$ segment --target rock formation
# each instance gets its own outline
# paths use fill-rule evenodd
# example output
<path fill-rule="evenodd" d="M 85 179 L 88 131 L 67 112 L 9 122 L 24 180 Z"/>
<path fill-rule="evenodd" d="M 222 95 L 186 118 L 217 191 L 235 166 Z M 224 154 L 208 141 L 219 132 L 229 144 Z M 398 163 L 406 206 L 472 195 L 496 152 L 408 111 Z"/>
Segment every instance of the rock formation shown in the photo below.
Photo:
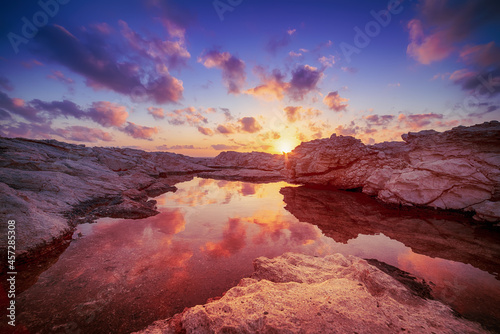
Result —
<path fill-rule="evenodd" d="M 280 193 L 284 195 L 285 208 L 301 221 L 313 224 L 319 227 L 324 235 L 329 237 L 340 243 L 345 243 L 361 234 L 366 235 L 375 235 L 381 233 L 392 239 L 400 241 L 417 253 L 436 258 L 440 258 L 470 264 L 477 268 L 487 271 L 499 278 L 498 268 L 500 268 L 500 229 L 481 225 L 475 226 L 471 218 L 457 212 L 437 211 L 430 208 L 411 208 L 386 205 L 375 199 L 361 193 L 350 192 L 335 190 L 319 190 L 302 186 L 281 188 Z"/>
<path fill-rule="evenodd" d="M 355 138 L 333 135 L 328 139 L 320 139 L 303 143 L 295 148 L 288 156 L 286 173 L 288 182 L 328 186 L 340 189 L 361 189 L 365 193 L 375 196 L 385 202 L 406 205 L 428 206 L 436 208 L 475 211 L 477 220 L 496 221 L 500 220 L 500 123 L 495 121 L 469 127 L 460 126 L 442 133 L 431 130 L 403 135 L 404 142 L 394 142 L 371 145 L 365 145 Z"/>
<path fill-rule="evenodd" d="M 255 272 L 251 278 L 243 278 L 238 285 L 228 291 L 220 299 L 190 308 L 168 320 L 159 321 L 139 333 L 147 334 L 162 333 L 360 333 L 399 333 L 404 331 L 411 333 L 486 333 L 480 325 L 455 316 L 449 307 L 437 301 L 423 298 L 417 293 L 418 289 L 411 289 L 364 260 L 351 256 L 345 257 L 339 253 L 321 258 L 298 254 L 287 253 L 274 259 L 258 258 L 254 261 Z"/>
<path fill-rule="evenodd" d="M 46 252 L 60 245 L 70 238 L 75 224 L 101 217 L 142 218 L 157 214 L 154 201 L 147 199 L 174 189 L 175 178 L 169 178 L 169 174 L 192 173 L 213 169 L 195 163 L 191 158 L 176 154 L 159 152 L 151 153 L 130 149 L 106 148 L 88 148 L 81 145 L 72 145 L 51 140 L 37 141 L 33 140 L 0 138 L 0 214 L 3 218 L 2 224 L 6 224 L 6 219 L 13 219 L 17 222 L 16 237 L 16 249 L 19 260 L 27 256 Z M 2 225 L 1 233 L 6 235 L 6 225 Z"/>

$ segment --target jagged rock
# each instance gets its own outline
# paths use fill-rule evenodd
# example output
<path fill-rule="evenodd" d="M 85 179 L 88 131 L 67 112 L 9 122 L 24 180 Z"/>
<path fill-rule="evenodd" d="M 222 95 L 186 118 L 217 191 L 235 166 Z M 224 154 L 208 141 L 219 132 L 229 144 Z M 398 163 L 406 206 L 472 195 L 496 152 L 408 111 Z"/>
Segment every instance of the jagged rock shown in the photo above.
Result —
<path fill-rule="evenodd" d="M 479 324 L 456 317 L 450 308 L 437 301 L 424 299 L 395 279 L 360 258 L 338 254 L 331 255 L 321 258 L 298 254 L 287 253 L 274 259 L 260 258 L 254 260 L 255 271 L 252 278 L 243 278 L 238 285 L 226 292 L 221 299 L 190 308 L 168 320 L 159 321 L 139 333 L 331 333 L 399 333 L 404 331 L 419 333 L 486 333 Z"/>
<path fill-rule="evenodd" d="M 328 139 L 321 139 L 303 143 L 288 154 L 286 174 L 290 182 L 329 186 L 341 189 L 351 189 L 362 188 L 365 193 L 375 196 L 386 202 L 407 205 L 429 206 L 436 208 L 475 211 L 477 220 L 500 221 L 500 122 L 494 121 L 469 127 L 460 126 L 442 133 L 430 130 L 407 134 L 402 136 L 405 142 L 384 143 L 368 146 L 353 138 L 333 135 Z"/>

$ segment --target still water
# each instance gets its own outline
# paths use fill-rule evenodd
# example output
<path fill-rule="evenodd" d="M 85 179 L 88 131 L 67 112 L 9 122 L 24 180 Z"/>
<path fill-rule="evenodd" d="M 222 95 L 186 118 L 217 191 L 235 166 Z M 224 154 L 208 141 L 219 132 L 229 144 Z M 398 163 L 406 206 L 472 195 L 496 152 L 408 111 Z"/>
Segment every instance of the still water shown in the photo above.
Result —
<path fill-rule="evenodd" d="M 142 220 L 102 219 L 95 224 L 79 225 L 70 245 L 49 268 L 39 275 L 37 281 L 18 296 L 18 332 L 25 328 L 31 332 L 56 333 L 128 333 L 143 328 L 156 320 L 167 318 L 187 307 L 206 302 L 208 298 L 219 296 L 253 271 L 252 260 L 258 256 L 274 257 L 289 251 L 321 256 L 335 252 L 380 260 L 425 279 L 432 286 L 434 297 L 447 303 L 464 316 L 480 321 L 492 328 L 500 328 L 500 280 L 500 233 L 498 229 L 475 226 L 471 219 L 458 214 L 386 206 L 362 194 L 336 191 L 317 190 L 280 183 L 258 184 L 195 178 L 177 185 L 178 191 L 157 197 L 159 215 Z"/>

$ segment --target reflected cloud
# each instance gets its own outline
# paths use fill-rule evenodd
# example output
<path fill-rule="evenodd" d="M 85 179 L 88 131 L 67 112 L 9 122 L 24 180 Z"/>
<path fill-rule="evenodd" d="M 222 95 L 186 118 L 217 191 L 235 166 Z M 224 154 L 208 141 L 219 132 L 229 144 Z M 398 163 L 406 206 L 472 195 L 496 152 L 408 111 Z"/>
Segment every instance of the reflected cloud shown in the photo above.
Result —
<path fill-rule="evenodd" d="M 242 249 L 246 246 L 246 226 L 242 223 L 240 218 L 229 218 L 225 229 L 223 233 L 223 240 L 217 243 L 212 242 L 208 242 L 199 249 L 206 254 L 213 258 L 230 257 Z"/>

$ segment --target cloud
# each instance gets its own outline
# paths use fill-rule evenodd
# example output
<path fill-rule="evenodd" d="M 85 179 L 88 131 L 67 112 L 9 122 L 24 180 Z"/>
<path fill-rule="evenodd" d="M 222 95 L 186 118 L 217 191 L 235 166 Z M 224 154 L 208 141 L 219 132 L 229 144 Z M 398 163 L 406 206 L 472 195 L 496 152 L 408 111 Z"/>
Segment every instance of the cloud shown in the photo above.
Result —
<path fill-rule="evenodd" d="M 369 115 L 364 117 L 363 117 L 367 122 L 369 125 L 382 126 L 386 125 L 392 121 L 397 116 L 391 115 Z"/>
<path fill-rule="evenodd" d="M 231 134 L 235 133 L 235 129 L 233 125 L 228 123 L 229 124 L 222 125 L 218 125 L 216 129 L 218 133 L 225 134 Z"/>
<path fill-rule="evenodd" d="M 174 110 L 166 114 L 169 118 L 168 122 L 173 125 L 183 125 L 187 123 L 192 126 L 199 126 L 200 123 L 207 123 L 208 121 L 206 117 L 199 111 L 193 107 L 189 107 L 181 109 Z"/>
<path fill-rule="evenodd" d="M 62 82 L 63 83 L 70 85 L 74 83 L 74 80 L 65 76 L 61 71 L 52 70 L 52 74 L 47 75 L 47 78 Z"/>
<path fill-rule="evenodd" d="M 455 49 L 443 30 L 425 37 L 421 21 L 417 19 L 413 19 L 408 24 L 410 43 L 407 48 L 407 54 L 414 58 L 419 62 L 423 64 L 427 64 L 447 58 Z"/>
<path fill-rule="evenodd" d="M 232 150 L 237 149 L 240 147 L 236 145 L 217 144 L 216 144 L 215 145 L 211 145 L 211 147 L 215 150 Z"/>
<path fill-rule="evenodd" d="M 71 140 L 85 142 L 96 142 L 97 140 L 106 141 L 112 141 L 113 139 L 112 135 L 109 133 L 99 129 L 82 126 L 70 126 L 63 129 L 56 129 L 55 132 L 60 136 L 66 139 Z"/>
<path fill-rule="evenodd" d="M 487 27 L 491 24 L 497 22 L 500 17 L 500 2 L 493 0 L 463 1 L 445 0 L 440 1 L 428 0 L 424 0 L 418 7 L 418 18 L 411 20 L 408 24 L 410 44 L 408 45 L 407 53 L 418 61 L 423 64 L 427 64 L 447 58 L 456 49 L 458 44 L 463 42 L 466 39 L 479 33 L 482 29 Z M 453 16 L 448 14 L 453 12 Z M 431 32 L 426 34 L 426 30 Z"/>
<path fill-rule="evenodd" d="M 228 93 L 235 94 L 239 94 L 246 80 L 245 65 L 243 61 L 227 52 L 222 53 L 216 50 L 212 50 L 208 51 L 204 51 L 197 61 L 204 64 L 203 65 L 208 68 L 217 68 L 222 70 L 223 81 L 228 90 Z"/>
<path fill-rule="evenodd" d="M 26 104 L 24 100 L 17 98 L 11 98 L 5 93 L 0 91 L 0 108 L 4 109 L 14 114 L 21 116 L 27 120 L 40 123 L 45 121 L 46 119 L 40 115 L 38 111 L 32 107 Z"/>
<path fill-rule="evenodd" d="M 242 131 L 250 133 L 254 133 L 259 131 L 263 128 L 262 127 L 257 121 L 254 117 L 244 117 L 238 120 L 241 125 L 241 129 Z"/>
<path fill-rule="evenodd" d="M 227 108 L 219 108 L 223 111 L 225 118 L 226 121 L 232 121 L 234 118 L 231 113 L 229 109 Z"/>
<path fill-rule="evenodd" d="M 98 102 L 93 102 L 92 107 L 88 109 L 87 113 L 88 117 L 97 123 L 105 127 L 109 127 L 114 126 L 118 127 L 124 124 L 128 116 L 128 112 L 126 111 L 126 107 L 118 104 L 105 101 Z"/>
<path fill-rule="evenodd" d="M 299 67 L 292 72 L 292 79 L 290 82 L 290 86 L 288 90 L 288 93 L 293 100 L 302 100 L 306 94 L 315 89 L 316 89 L 317 84 L 323 75 L 323 73 L 316 68 L 308 65 L 304 65 Z"/>
<path fill-rule="evenodd" d="M 479 65 L 484 67 L 497 64 L 500 62 L 500 48 L 497 47 L 493 41 L 487 44 L 477 45 L 465 45 L 460 52 L 460 58 L 466 63 L 474 65 Z"/>
<path fill-rule="evenodd" d="M 182 98 L 183 87 L 181 81 L 171 76 L 167 70 L 162 57 L 154 57 L 157 55 L 148 54 L 137 45 L 137 48 L 110 43 L 110 37 L 95 28 L 82 29 L 80 38 L 76 37 L 63 27 L 56 25 L 52 25 L 41 28 L 37 36 L 37 40 L 40 46 L 36 53 L 62 65 L 86 78 L 86 84 L 95 89 L 108 89 L 121 94 L 127 95 L 134 99 L 142 99 L 159 103 L 176 102 Z"/>
<path fill-rule="evenodd" d="M 160 120 L 165 118 L 164 108 L 154 107 L 148 107 L 147 109 L 149 114 L 152 115 L 155 120 Z"/>
<path fill-rule="evenodd" d="M 288 106 L 284 108 L 284 109 L 287 120 L 291 123 L 293 123 L 299 120 L 307 118 L 312 118 L 320 115 L 322 111 L 315 109 L 311 108 L 305 109 L 301 106 Z"/>
<path fill-rule="evenodd" d="M 310 92 L 317 89 L 317 85 L 323 74 L 321 71 L 314 67 L 307 65 L 301 65 L 291 72 L 292 77 L 290 82 L 284 82 L 285 76 L 277 69 L 273 70 L 271 74 L 267 74 L 265 70 L 261 67 L 256 67 L 255 70 L 256 74 L 260 77 L 262 84 L 253 88 L 247 90 L 246 93 L 252 95 L 263 98 L 267 100 L 282 100 L 285 94 L 295 101 L 300 101 Z"/>
<path fill-rule="evenodd" d="M 341 70 L 348 73 L 352 73 L 353 74 L 358 72 L 358 69 L 353 67 L 341 67 Z"/>
<path fill-rule="evenodd" d="M 325 67 L 332 67 L 335 63 L 335 57 L 332 55 L 328 55 L 330 56 L 323 56 L 318 59 L 319 62 Z"/>
<path fill-rule="evenodd" d="M 201 147 L 196 147 L 193 145 L 174 145 L 172 146 L 163 145 L 155 147 L 160 150 L 179 150 L 200 149 L 204 149 Z"/>
<path fill-rule="evenodd" d="M 138 125 L 134 123 L 128 121 L 126 126 L 120 129 L 123 132 L 133 137 L 133 138 L 140 139 L 152 140 L 152 136 L 160 131 L 158 129 L 157 127 L 150 127 Z"/>
<path fill-rule="evenodd" d="M 266 100 L 272 100 L 276 99 L 279 100 L 283 99 L 284 95 L 289 88 L 291 84 L 284 81 L 285 76 L 277 69 L 273 70 L 271 74 L 267 74 L 263 68 L 258 65 L 254 70 L 256 74 L 260 77 L 262 84 L 253 88 L 247 90 L 246 93 L 254 96 L 262 98 Z"/>
<path fill-rule="evenodd" d="M 212 136 L 214 133 L 214 131 L 209 128 L 204 127 L 200 126 L 197 127 L 198 131 L 204 135 L 208 136 Z"/>
<path fill-rule="evenodd" d="M 411 115 L 400 114 L 398 117 L 398 121 L 405 124 L 405 125 L 413 130 L 419 130 L 428 126 L 435 120 L 439 120 L 443 119 L 443 114 L 428 113 L 426 114 L 409 114 Z"/>
<path fill-rule="evenodd" d="M 323 100 L 324 104 L 330 109 L 336 112 L 338 112 L 345 111 L 349 105 L 343 103 L 348 101 L 348 99 L 340 97 L 337 90 L 333 92 L 330 92 Z"/>
<path fill-rule="evenodd" d="M 9 120 L 13 118 L 11 116 L 10 113 L 3 109 L 0 109 L 0 120 Z"/>
<path fill-rule="evenodd" d="M 355 124 L 353 120 L 347 127 L 342 125 L 337 126 L 334 131 L 337 135 L 348 136 L 356 136 L 356 135 L 360 129 L 360 127 Z"/>
<path fill-rule="evenodd" d="M 168 68 L 179 68 L 186 65 L 187 60 L 191 57 L 190 53 L 187 51 L 185 43 L 185 30 L 177 26 L 170 21 L 164 19 L 163 22 L 170 36 L 176 39 L 174 40 L 162 40 L 158 38 L 152 38 L 148 40 L 144 38 L 136 32 L 131 29 L 126 22 L 120 20 L 119 23 L 121 29 L 121 33 L 133 48 L 139 52 L 144 57 L 152 59 L 155 63 L 160 64 L 165 63 Z"/>

